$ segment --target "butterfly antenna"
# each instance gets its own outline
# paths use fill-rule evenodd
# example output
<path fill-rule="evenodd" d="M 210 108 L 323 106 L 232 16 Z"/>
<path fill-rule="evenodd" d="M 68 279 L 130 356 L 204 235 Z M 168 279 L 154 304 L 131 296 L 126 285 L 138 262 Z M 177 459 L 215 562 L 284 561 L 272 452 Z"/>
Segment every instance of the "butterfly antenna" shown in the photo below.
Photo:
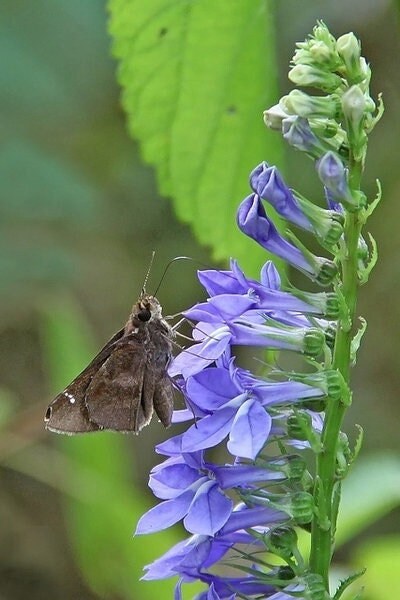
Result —
<path fill-rule="evenodd" d="M 159 289 L 163 281 L 168 270 L 173 263 L 180 260 L 187 260 L 195 262 L 199 264 L 204 267 L 211 269 L 212 268 L 211 266 L 206 264 L 191 257 L 185 256 L 178 256 L 169 261 L 166 266 L 160 280 L 154 293 L 154 296 L 156 296 Z"/>
<path fill-rule="evenodd" d="M 153 250 L 147 271 L 145 277 L 143 284 L 141 295 L 144 296 L 146 293 L 146 287 L 147 283 L 150 273 L 153 263 L 155 255 L 155 251 Z"/>

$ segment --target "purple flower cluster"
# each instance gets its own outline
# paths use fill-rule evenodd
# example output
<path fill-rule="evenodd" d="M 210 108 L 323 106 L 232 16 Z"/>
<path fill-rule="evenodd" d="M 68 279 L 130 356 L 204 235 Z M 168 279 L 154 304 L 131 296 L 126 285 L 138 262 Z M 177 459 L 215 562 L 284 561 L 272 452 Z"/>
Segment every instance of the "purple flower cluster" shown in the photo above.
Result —
<path fill-rule="evenodd" d="M 293 525 L 310 523 L 314 509 L 312 497 L 301 485 L 309 477 L 303 458 L 287 449 L 312 447 L 322 428 L 322 417 L 308 408 L 328 395 L 334 396 L 340 386 L 335 373 L 324 370 L 306 374 L 286 373 L 277 369 L 267 378 L 258 376 L 237 364 L 236 347 L 243 346 L 301 353 L 312 361 L 328 350 L 327 340 L 338 311 L 337 297 L 330 292 L 306 293 L 293 289 L 282 291 L 279 273 L 271 261 L 265 262 L 258 281 L 247 277 L 233 259 L 229 270 L 207 270 L 199 272 L 199 279 L 209 297 L 182 314 L 193 326 L 193 344 L 178 355 L 170 365 L 169 374 L 185 398 L 187 408 L 174 411 L 173 423 L 191 422 L 186 430 L 157 446 L 155 451 L 167 458 L 152 470 L 149 483 L 154 495 L 162 501 L 142 516 L 137 526 L 136 534 L 146 534 L 162 530 L 180 521 L 191 537 L 181 542 L 147 567 L 144 579 L 159 579 L 178 576 L 175 599 L 180 600 L 182 583 L 200 579 L 208 588 L 197 600 L 213 600 L 254 596 L 287 600 L 308 587 L 290 569 L 262 571 L 257 561 L 238 578 L 214 574 L 213 567 L 229 552 L 245 553 L 247 559 L 268 548 L 268 539 L 284 527 L 294 534 Z M 333 276 L 334 266 L 330 261 L 305 253 L 282 238 L 266 216 L 261 198 L 268 200 L 279 213 L 296 225 L 322 234 L 339 222 L 333 211 L 308 210 L 285 185 L 278 171 L 263 163 L 252 172 L 250 180 L 254 193 L 243 201 L 238 212 L 239 227 L 264 247 L 282 257 L 317 281 L 323 271 Z M 215 464 L 209 457 L 209 450 L 223 443 L 228 460 L 223 464 Z M 288 416 L 295 423 L 289 431 L 299 431 L 289 437 Z M 292 535 L 288 554 L 295 552 Z"/>

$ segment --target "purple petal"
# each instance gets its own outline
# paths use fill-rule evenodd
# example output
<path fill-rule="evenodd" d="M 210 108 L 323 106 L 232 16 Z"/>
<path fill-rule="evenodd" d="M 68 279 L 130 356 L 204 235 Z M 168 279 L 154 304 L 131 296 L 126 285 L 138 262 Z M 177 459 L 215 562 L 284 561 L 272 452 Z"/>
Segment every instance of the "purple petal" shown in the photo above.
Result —
<path fill-rule="evenodd" d="M 239 486 L 274 480 L 280 481 L 286 479 L 286 477 L 282 472 L 271 470 L 273 471 L 260 467 L 256 467 L 252 465 L 228 465 L 226 466 L 214 466 L 212 470 L 220 487 L 223 489 L 227 489 Z"/>
<path fill-rule="evenodd" d="M 182 597 L 182 585 L 183 581 L 182 578 L 180 578 L 175 586 L 174 591 L 174 600 L 183 600 Z"/>
<path fill-rule="evenodd" d="M 253 508 L 245 508 L 233 512 L 220 532 L 223 536 L 228 533 L 261 525 L 267 526 L 273 523 L 288 521 L 288 516 L 286 513 L 267 507 L 260 506 Z"/>
<path fill-rule="evenodd" d="M 139 535 L 157 532 L 165 529 L 176 523 L 186 515 L 192 500 L 195 494 L 194 490 L 190 489 L 174 499 L 162 502 L 145 513 L 140 519 L 137 525 L 135 535 Z"/>
<path fill-rule="evenodd" d="M 222 294 L 209 299 L 208 303 L 218 312 L 224 321 L 229 321 L 234 318 L 238 317 L 248 310 L 256 305 L 255 299 L 247 294 L 240 295 L 238 294 Z"/>
<path fill-rule="evenodd" d="M 243 293 L 243 289 L 232 271 L 203 270 L 205 271 L 198 271 L 198 276 L 199 280 L 210 296 L 226 293 Z"/>
<path fill-rule="evenodd" d="M 155 448 L 156 452 L 163 455 L 168 456 L 176 456 L 181 454 L 182 448 L 182 440 L 183 434 L 179 434 L 159 444 Z"/>
<path fill-rule="evenodd" d="M 323 390 L 300 382 L 292 381 L 273 382 L 269 381 L 265 381 L 254 376 L 250 373 L 242 369 L 237 369 L 235 375 L 239 385 L 246 389 L 250 390 L 260 401 L 263 406 L 280 403 L 293 402 L 307 398 L 320 397 L 324 395 Z"/>
<path fill-rule="evenodd" d="M 150 489 L 153 491 L 154 495 L 161 499 L 169 499 L 174 498 L 180 494 L 187 488 L 199 479 L 199 472 L 186 464 L 178 464 L 159 465 L 162 467 L 152 471 L 150 475 L 149 484 Z"/>
<path fill-rule="evenodd" d="M 228 406 L 217 411 L 213 414 L 205 417 L 197 423 L 189 428 L 184 434 L 182 442 L 182 450 L 185 452 L 191 452 L 202 449 L 213 447 L 223 440 L 229 433 L 233 419 L 237 411 L 237 407 Z M 247 397 L 245 394 L 243 398 Z"/>
<path fill-rule="evenodd" d="M 180 573 L 192 572 L 195 577 L 209 555 L 212 541 L 209 537 L 195 535 L 186 540 L 177 544 L 158 559 L 145 567 L 147 573 L 141 578 L 145 580 L 162 579 L 170 577 Z"/>
<path fill-rule="evenodd" d="M 279 273 L 272 261 L 267 261 L 264 265 L 261 270 L 260 277 L 260 281 L 263 285 L 272 290 L 280 290 L 281 286 L 281 281 Z"/>
<path fill-rule="evenodd" d="M 267 584 L 254 577 L 246 575 L 239 577 L 224 577 L 207 573 L 201 573 L 198 578 L 204 582 L 215 586 L 218 597 L 222 600 L 233 600 L 241 598 L 251 598 L 255 597 L 265 599 L 270 598 L 270 594 L 276 590 L 276 587 Z M 195 600 L 208 600 L 207 595 L 198 596 Z M 236 592 L 232 596 L 232 591 Z"/>
<path fill-rule="evenodd" d="M 285 183 L 278 169 L 274 166 L 269 167 L 267 163 L 263 162 L 254 169 L 250 175 L 250 183 L 253 190 L 259 196 L 271 204 L 277 213 L 289 221 L 308 231 L 313 231 L 312 225 L 304 214 L 299 205 L 292 192 Z"/>
<path fill-rule="evenodd" d="M 192 346 L 186 351 L 181 352 L 173 361 L 168 370 L 169 375 L 172 377 L 181 373 L 185 379 L 191 375 L 196 374 L 221 356 L 229 344 L 231 337 L 231 333 L 227 327 L 223 327 L 213 332 L 213 337 Z"/>
<path fill-rule="evenodd" d="M 230 264 L 232 271 L 232 273 L 237 281 L 243 293 L 247 291 L 249 287 L 248 282 L 249 281 L 242 270 L 240 268 L 238 264 L 237 260 L 233 259 L 230 260 Z"/>
<path fill-rule="evenodd" d="M 286 350 L 303 351 L 304 343 L 304 338 L 306 331 L 305 327 L 293 328 L 280 328 L 252 322 L 248 320 L 241 319 L 230 324 L 230 328 L 232 333 L 232 344 L 254 346 L 259 346 Z"/>
<path fill-rule="evenodd" d="M 313 277 L 317 275 L 301 251 L 286 240 L 281 236 L 271 221 L 267 216 L 260 199 L 255 193 L 249 196 L 240 204 L 237 215 L 237 220 L 239 228 L 247 235 L 256 241 L 265 249 L 286 261 L 290 264 Z"/>
<path fill-rule="evenodd" d="M 207 302 L 203 302 L 195 305 L 191 308 L 181 313 L 190 320 L 198 321 L 202 321 L 212 323 L 221 322 L 221 316 L 212 305 Z"/>
<path fill-rule="evenodd" d="M 194 415 L 194 411 L 190 409 L 183 409 L 181 410 L 174 410 L 173 413 L 171 423 L 179 423 L 188 421 L 193 420 L 194 416 L 200 417 L 198 416 L 203 416 L 203 414 L 197 414 L 197 410 L 195 415 Z"/>
<path fill-rule="evenodd" d="M 233 383 L 228 369 L 210 367 L 191 377 L 187 381 L 187 393 L 193 403 L 204 411 L 213 411 L 225 404 L 230 400 L 238 395 L 238 387 Z"/>
<path fill-rule="evenodd" d="M 227 446 L 230 453 L 234 455 L 254 460 L 264 445 L 267 439 L 271 429 L 272 419 L 258 401 L 253 399 L 249 399 L 240 407 L 234 419 L 231 429 Z"/>
<path fill-rule="evenodd" d="M 189 508 L 187 515 L 184 520 L 184 526 L 189 532 L 194 533 L 213 536 L 227 521 L 232 511 L 233 505 L 232 500 L 224 495 L 220 490 L 217 483 L 212 481 L 207 481 L 198 489 Z"/>

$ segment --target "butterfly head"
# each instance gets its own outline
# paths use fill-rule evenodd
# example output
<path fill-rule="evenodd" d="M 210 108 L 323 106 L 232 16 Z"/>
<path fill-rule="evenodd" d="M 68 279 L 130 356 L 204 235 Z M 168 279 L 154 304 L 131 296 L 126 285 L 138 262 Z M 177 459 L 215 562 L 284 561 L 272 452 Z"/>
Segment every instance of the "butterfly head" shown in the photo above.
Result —
<path fill-rule="evenodd" d="M 148 322 L 154 319 L 160 319 L 162 316 L 161 310 L 161 306 L 157 299 L 153 296 L 145 294 L 142 294 L 139 299 L 137 303 L 133 306 L 131 318 L 137 322 L 143 323 Z"/>

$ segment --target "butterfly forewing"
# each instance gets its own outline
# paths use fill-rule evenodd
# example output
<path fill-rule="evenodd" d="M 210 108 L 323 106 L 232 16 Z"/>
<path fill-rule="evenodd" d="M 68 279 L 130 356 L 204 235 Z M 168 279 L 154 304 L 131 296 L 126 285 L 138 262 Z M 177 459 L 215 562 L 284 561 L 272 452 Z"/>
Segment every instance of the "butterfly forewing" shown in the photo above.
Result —
<path fill-rule="evenodd" d="M 99 426 L 89 420 L 85 400 L 86 392 L 94 376 L 113 351 L 117 342 L 122 338 L 124 331 L 122 328 L 109 341 L 91 362 L 73 381 L 64 391 L 59 394 L 49 406 L 46 413 L 45 420 L 46 428 L 57 433 L 65 433 L 69 434 L 80 433 L 99 430 Z"/>

